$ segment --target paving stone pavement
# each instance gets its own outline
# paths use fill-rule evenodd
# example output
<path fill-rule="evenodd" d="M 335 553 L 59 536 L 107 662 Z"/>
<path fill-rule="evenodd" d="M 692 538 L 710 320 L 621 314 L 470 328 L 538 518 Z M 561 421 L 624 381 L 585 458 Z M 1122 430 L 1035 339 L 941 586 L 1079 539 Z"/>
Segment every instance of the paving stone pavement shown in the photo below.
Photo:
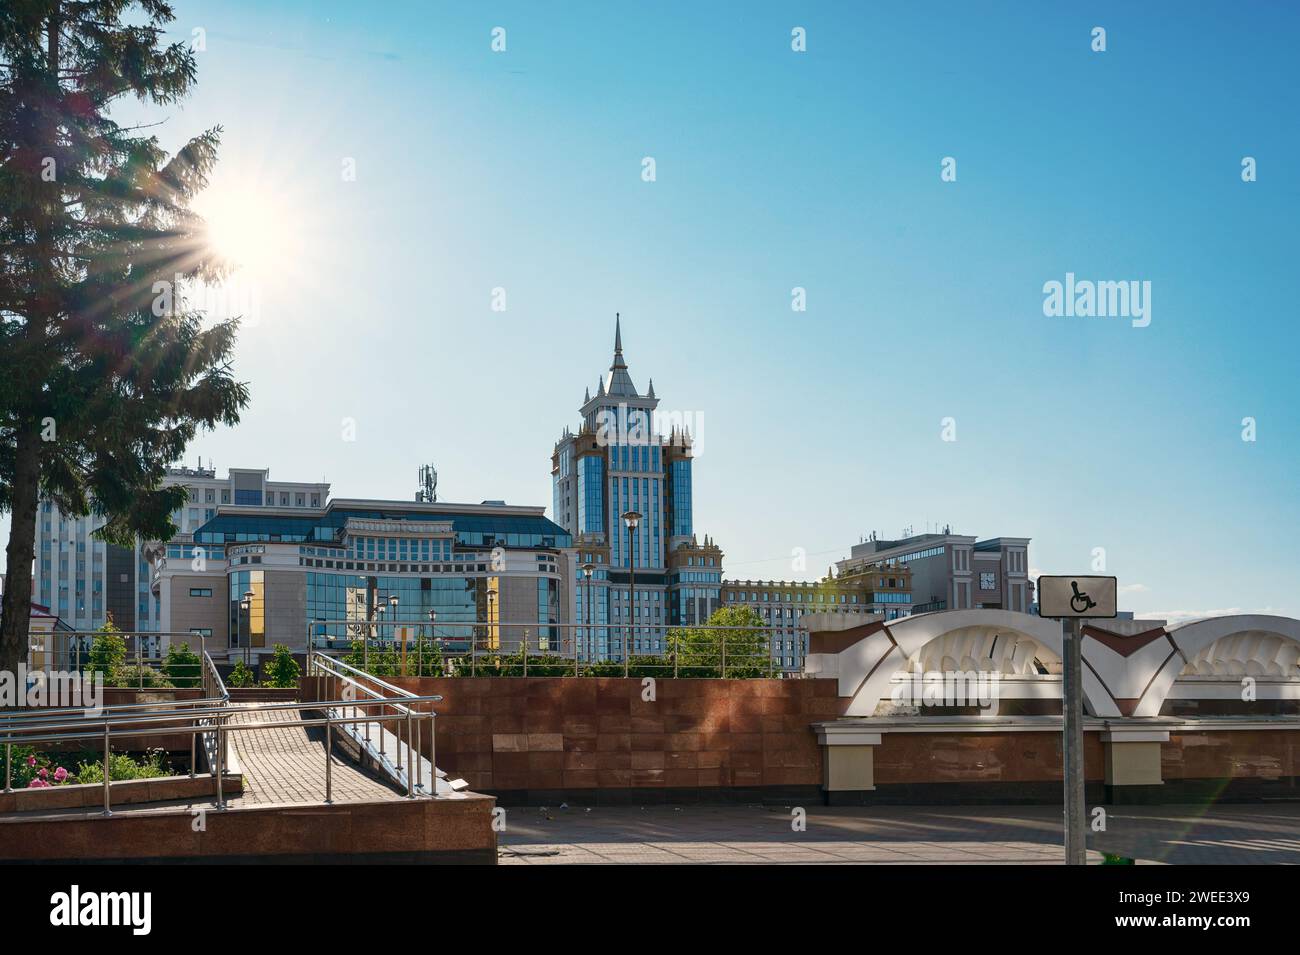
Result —
<path fill-rule="evenodd" d="M 794 831 L 790 809 L 754 806 L 685 807 L 507 808 L 507 830 L 499 836 L 499 861 L 503 864 L 623 863 L 958 864 L 1060 864 L 1062 860 L 1061 809 L 1050 807 L 913 807 L 847 808 L 807 807 L 807 830 Z M 1089 834 L 1089 861 L 1098 864 L 1104 852 L 1135 858 L 1145 863 L 1206 864 L 1300 863 L 1300 804 L 1254 804 L 1217 806 L 1107 807 L 1106 832 Z"/>
<path fill-rule="evenodd" d="M 318 803 L 324 799 L 325 789 L 324 763 L 324 730 L 286 725 L 283 729 L 264 729 L 230 734 L 230 745 L 244 776 L 244 794 L 229 801 L 233 806 L 304 803 Z M 332 771 L 332 796 L 335 802 L 384 800 L 402 798 L 396 789 L 367 775 L 336 751 Z M 246 710 L 231 717 L 231 723 L 278 722 L 290 723 L 298 717 L 296 711 L 282 710 L 256 713 Z"/>

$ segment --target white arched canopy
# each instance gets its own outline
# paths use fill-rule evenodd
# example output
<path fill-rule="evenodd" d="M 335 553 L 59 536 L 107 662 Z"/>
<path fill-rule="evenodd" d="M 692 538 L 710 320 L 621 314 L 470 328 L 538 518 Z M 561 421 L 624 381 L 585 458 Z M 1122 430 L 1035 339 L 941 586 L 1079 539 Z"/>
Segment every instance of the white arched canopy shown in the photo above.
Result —
<path fill-rule="evenodd" d="M 853 697 L 846 716 L 871 716 L 881 699 L 889 696 L 891 682 L 898 671 L 982 671 L 1022 677 L 1059 674 L 1063 648 L 1061 623 L 1029 614 L 990 609 L 970 609 L 919 614 L 883 623 L 879 628 L 839 654 L 838 675 L 842 694 Z M 1093 672 L 1085 665 L 1083 690 L 1086 710 L 1097 716 L 1120 716 L 1117 705 Z"/>
<path fill-rule="evenodd" d="M 1176 650 L 1145 683 L 1146 688 L 1133 712 L 1134 716 L 1158 716 L 1176 681 L 1182 678 L 1220 677 L 1226 680 L 1236 680 L 1247 677 L 1300 681 L 1300 620 L 1275 615 L 1243 614 L 1205 618 L 1166 628 L 1167 638 Z"/>
<path fill-rule="evenodd" d="M 1278 698 L 1300 698 L 1300 620 L 1278 616 L 1250 614 L 1205 618 L 1173 627 L 1156 627 L 1137 635 L 1105 634 L 1105 621 L 1101 621 L 1083 645 L 1083 696 L 1088 713 L 1102 718 L 1158 716 L 1178 679 L 1185 679 L 1178 692 L 1183 699 L 1197 682 L 1255 677 L 1265 682 L 1268 694 Z M 852 697 L 846 716 L 872 716 L 881 700 L 889 698 L 891 683 L 898 672 L 992 672 L 1018 680 L 1060 673 L 1064 634 L 1059 621 L 1004 610 L 970 609 L 920 614 L 853 629 L 863 634 L 832 655 L 841 696 Z M 1221 687 L 1212 694 L 1207 687 L 1207 698 L 1224 698 Z"/>

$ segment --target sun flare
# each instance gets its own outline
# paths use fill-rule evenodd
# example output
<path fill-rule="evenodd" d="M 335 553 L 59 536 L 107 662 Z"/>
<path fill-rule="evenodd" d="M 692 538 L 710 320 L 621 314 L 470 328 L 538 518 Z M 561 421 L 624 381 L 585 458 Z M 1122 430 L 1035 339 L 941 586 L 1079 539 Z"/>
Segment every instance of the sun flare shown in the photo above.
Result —
<path fill-rule="evenodd" d="M 194 207 L 207 223 L 207 239 L 211 248 L 237 271 L 266 275 L 293 269 L 295 257 L 301 253 L 297 220 L 290 209 L 272 193 L 245 189 L 223 189 L 206 191 Z"/>

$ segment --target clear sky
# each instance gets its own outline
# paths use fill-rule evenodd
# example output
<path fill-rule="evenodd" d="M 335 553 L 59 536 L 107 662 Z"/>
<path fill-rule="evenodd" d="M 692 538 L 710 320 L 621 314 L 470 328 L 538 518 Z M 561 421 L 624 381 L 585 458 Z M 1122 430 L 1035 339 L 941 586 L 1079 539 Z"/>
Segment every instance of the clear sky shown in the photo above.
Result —
<path fill-rule="evenodd" d="M 1097 547 L 1121 582 L 1121 606 L 1147 616 L 1241 609 L 1297 614 L 1298 465 L 1295 227 L 1300 209 L 1300 14 L 1279 4 L 482 3 L 178 0 L 174 36 L 205 30 L 197 91 L 158 131 L 167 146 L 219 122 L 226 132 L 211 208 L 257 222 L 259 313 L 242 335 L 235 368 L 254 396 L 241 425 L 197 440 L 186 460 L 271 469 L 273 479 L 330 480 L 335 495 L 411 498 L 419 463 L 436 463 L 443 500 L 549 504 L 552 444 L 611 361 L 614 312 L 622 312 L 626 357 L 638 388 L 651 376 L 664 407 L 703 420 L 695 480 L 695 527 L 723 546 L 729 578 L 813 578 L 873 528 L 885 537 L 946 522 L 959 534 L 1030 536 L 1033 571 L 1088 573 Z M 1150 326 L 1119 318 L 1045 317 L 1043 284 L 1078 278 L 1151 282 Z M 807 52 L 791 51 L 792 28 L 806 28 Z M 956 158 L 957 181 L 941 182 L 942 158 Z M 1258 181 L 1242 182 L 1244 156 L 1256 157 Z M 807 311 L 791 311 L 793 287 L 807 289 Z M 1093 27 L 1106 28 L 1106 52 L 1091 50 Z M 493 27 L 505 28 L 506 52 L 491 50 Z M 1255 418 L 1257 441 L 1242 441 L 1244 417 Z M 493 288 L 506 289 L 506 311 L 492 311 Z M 643 157 L 654 157 L 656 181 L 642 181 Z M 808 552 L 806 570 L 791 569 L 795 547 Z M 342 419 L 355 419 L 356 441 L 343 441 Z M 954 418 L 956 441 L 943 441 L 943 419 Z"/>

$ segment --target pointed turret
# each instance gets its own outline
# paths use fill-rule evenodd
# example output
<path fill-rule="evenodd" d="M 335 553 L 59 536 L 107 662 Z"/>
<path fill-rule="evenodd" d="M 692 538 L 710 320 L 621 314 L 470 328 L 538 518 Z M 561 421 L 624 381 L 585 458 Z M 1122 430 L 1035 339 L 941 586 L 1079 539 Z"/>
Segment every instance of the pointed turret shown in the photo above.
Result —
<path fill-rule="evenodd" d="M 613 360 L 604 384 L 604 393 L 614 397 L 632 398 L 639 397 L 638 393 L 627 371 L 627 365 L 624 359 L 621 340 L 621 316 L 616 312 L 616 329 Z"/>

